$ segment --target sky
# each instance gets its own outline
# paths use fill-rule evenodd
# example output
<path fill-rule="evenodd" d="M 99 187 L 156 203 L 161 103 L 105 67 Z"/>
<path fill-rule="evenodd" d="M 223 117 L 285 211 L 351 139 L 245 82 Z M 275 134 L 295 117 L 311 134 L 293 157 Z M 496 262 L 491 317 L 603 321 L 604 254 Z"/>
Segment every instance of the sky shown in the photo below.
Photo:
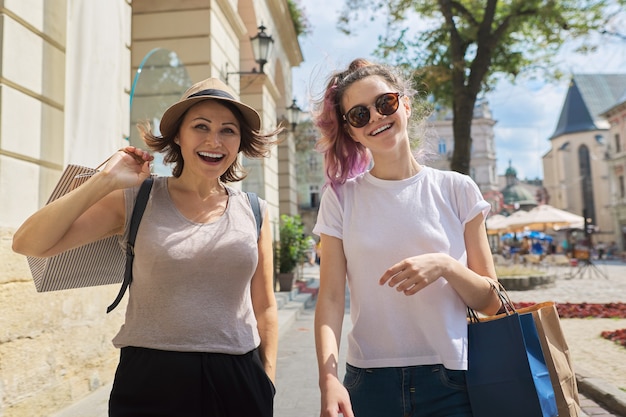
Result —
<path fill-rule="evenodd" d="M 543 178 L 543 173 L 541 157 L 550 149 L 549 138 L 554 132 L 567 91 L 568 77 L 561 81 L 553 83 L 520 79 L 515 85 L 503 80 L 486 97 L 496 123 L 494 127 L 497 159 L 497 174 L 502 175 L 509 165 L 509 160 L 521 179 Z M 344 68 L 356 57 L 373 58 L 372 54 L 384 29 L 381 19 L 372 21 L 366 20 L 352 23 L 356 28 L 355 35 L 349 36 L 343 34 L 336 29 L 337 18 L 343 4 L 343 0 L 301 0 L 300 4 L 303 8 L 313 31 L 299 40 L 304 60 L 299 67 L 293 68 L 294 99 L 303 110 L 309 110 L 311 100 L 319 97 L 330 73 L 335 70 Z M 626 40 L 608 42 L 596 53 L 589 55 L 563 54 L 561 68 L 568 73 L 626 73 Z"/>

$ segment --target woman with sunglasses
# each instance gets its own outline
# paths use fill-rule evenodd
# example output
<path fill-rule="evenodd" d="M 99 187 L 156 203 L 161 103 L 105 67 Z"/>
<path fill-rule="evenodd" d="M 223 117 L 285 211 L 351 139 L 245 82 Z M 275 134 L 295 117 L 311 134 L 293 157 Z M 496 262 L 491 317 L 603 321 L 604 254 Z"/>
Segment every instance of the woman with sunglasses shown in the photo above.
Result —
<path fill-rule="evenodd" d="M 409 125 L 412 108 L 410 86 L 391 68 L 357 58 L 345 71 L 332 73 L 322 100 L 316 104 L 315 122 L 322 135 L 317 146 L 324 155 L 328 183 L 322 198 L 314 233 L 320 235 L 322 246 L 321 278 L 316 311 L 315 332 L 321 395 L 321 416 L 369 417 L 472 416 L 464 380 L 467 366 L 467 337 L 466 306 L 488 314 L 496 313 L 501 304 L 488 280 L 497 280 L 483 221 L 490 209 L 475 183 L 467 176 L 454 172 L 436 170 L 420 164 L 412 153 Z M 352 329 L 348 336 L 346 373 L 342 384 L 338 378 L 338 353 L 344 315 L 346 280 L 349 288 Z"/>

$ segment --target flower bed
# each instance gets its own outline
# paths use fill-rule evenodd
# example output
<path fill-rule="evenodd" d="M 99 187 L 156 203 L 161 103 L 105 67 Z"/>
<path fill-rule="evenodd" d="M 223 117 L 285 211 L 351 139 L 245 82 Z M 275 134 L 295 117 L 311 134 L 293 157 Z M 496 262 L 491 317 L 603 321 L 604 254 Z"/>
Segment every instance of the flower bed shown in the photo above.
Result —
<path fill-rule="evenodd" d="M 617 329 L 619 330 L 611 331 L 603 331 L 601 334 L 602 337 L 608 340 L 614 341 L 616 343 L 626 348 L 626 329 Z"/>
<path fill-rule="evenodd" d="M 587 318 L 591 317 L 598 318 L 626 318 L 626 303 L 621 303 L 557 303 L 556 307 L 560 317 L 563 318 Z M 532 302 L 520 302 L 514 304 L 516 308 L 527 307 L 536 304 Z"/>
<path fill-rule="evenodd" d="M 561 318 L 626 318 L 626 303 L 556 303 L 558 313 Z M 626 329 L 620 329 L 612 331 L 604 331 L 600 334 L 605 339 L 613 341 L 621 346 L 626 347 Z M 516 309 L 530 306 L 536 304 L 532 302 L 519 302 L 514 304 Z"/>

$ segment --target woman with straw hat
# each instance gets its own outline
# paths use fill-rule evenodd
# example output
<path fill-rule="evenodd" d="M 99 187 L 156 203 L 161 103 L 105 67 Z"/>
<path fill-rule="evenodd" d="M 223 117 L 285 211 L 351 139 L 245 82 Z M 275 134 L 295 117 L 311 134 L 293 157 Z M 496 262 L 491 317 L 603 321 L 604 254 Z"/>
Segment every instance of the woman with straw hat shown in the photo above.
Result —
<path fill-rule="evenodd" d="M 164 154 L 164 162 L 173 165 L 172 176 L 155 177 L 134 247 L 135 257 L 125 321 L 112 343 L 122 350 L 109 403 L 110 416 L 271 416 L 273 412 L 274 381 L 277 347 L 277 307 L 274 299 L 272 241 L 269 221 L 263 222 L 259 235 L 251 203 L 245 193 L 225 184 L 245 179 L 239 161 L 239 154 L 252 158 L 266 157 L 280 128 L 263 135 L 259 114 L 252 108 L 236 99 L 232 91 L 218 79 L 209 78 L 192 86 L 162 116 L 159 135 L 153 134 L 148 124 L 139 126 L 148 148 Z M 111 235 L 118 235 L 123 246 L 128 236 L 130 217 L 140 185 L 150 176 L 150 163 L 153 158 L 148 152 L 129 146 L 113 155 L 103 169 L 74 191 L 45 206 L 29 218 L 14 235 L 13 250 L 28 256 L 48 257 Z M 267 218 L 267 202 L 259 200 L 262 215 Z"/>

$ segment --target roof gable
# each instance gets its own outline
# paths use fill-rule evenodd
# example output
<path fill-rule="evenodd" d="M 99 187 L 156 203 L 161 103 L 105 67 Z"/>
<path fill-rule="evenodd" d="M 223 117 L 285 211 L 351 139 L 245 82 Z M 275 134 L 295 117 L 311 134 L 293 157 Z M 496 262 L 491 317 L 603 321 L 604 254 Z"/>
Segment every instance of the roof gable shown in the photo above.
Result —
<path fill-rule="evenodd" d="M 621 96 L 626 93 L 626 74 L 574 74 L 571 81 L 561 112 L 557 126 L 551 138 L 570 133 L 608 129 L 607 121 L 601 115 L 603 111 L 618 102 Z"/>

